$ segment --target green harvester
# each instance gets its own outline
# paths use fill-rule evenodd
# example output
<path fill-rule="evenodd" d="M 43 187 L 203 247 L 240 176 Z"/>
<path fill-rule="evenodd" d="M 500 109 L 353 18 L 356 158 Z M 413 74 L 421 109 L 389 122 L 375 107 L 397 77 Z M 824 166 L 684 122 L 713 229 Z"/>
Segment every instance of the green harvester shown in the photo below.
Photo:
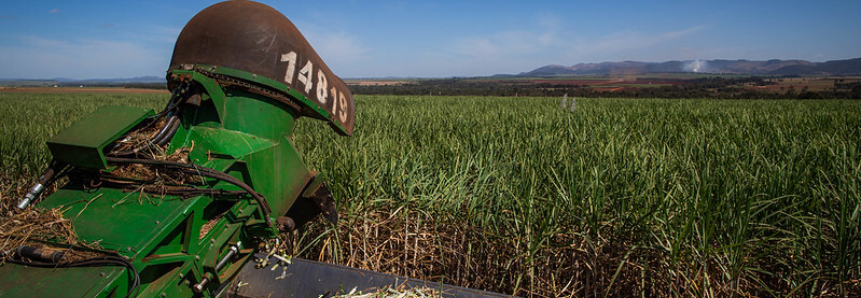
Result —
<path fill-rule="evenodd" d="M 49 168 L 18 208 L 61 209 L 83 246 L 66 243 L 57 237 L 33 240 L 12 251 L 4 252 L 5 264 L 0 267 L 0 297 L 214 297 L 262 249 L 276 239 L 279 232 L 292 230 L 321 213 L 333 223 L 338 219 L 333 199 L 315 172 L 308 167 L 292 142 L 292 133 L 298 118 L 307 117 L 325 120 L 338 134 L 351 135 L 356 111 L 352 95 L 342 80 L 335 76 L 287 17 L 268 6 L 250 1 L 227 1 L 210 6 L 195 16 L 179 35 L 167 74 L 171 97 L 165 109 L 158 113 L 148 109 L 113 106 L 105 106 L 51 138 L 47 144 L 54 158 Z M 43 188 L 63 176 L 69 181 L 50 196 L 37 200 Z M 69 249 L 89 255 L 83 259 L 71 260 Z"/>

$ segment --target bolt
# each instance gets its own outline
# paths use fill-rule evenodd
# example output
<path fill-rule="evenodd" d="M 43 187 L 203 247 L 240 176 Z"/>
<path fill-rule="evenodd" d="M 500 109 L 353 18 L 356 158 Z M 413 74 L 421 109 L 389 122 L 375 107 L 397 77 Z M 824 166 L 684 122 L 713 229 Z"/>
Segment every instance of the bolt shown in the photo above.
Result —
<path fill-rule="evenodd" d="M 156 220 L 155 223 L 157 225 L 161 222 L 158 220 Z"/>
<path fill-rule="evenodd" d="M 100 272 L 100 276 L 103 277 L 107 274 L 104 272 Z"/>
<path fill-rule="evenodd" d="M 180 273 L 179 276 L 179 278 L 182 278 L 180 279 L 184 278 L 184 274 Z"/>
<path fill-rule="evenodd" d="M 160 297 L 161 296 L 162 297 L 166 297 L 167 296 L 166 293 L 161 293 Z"/>
<path fill-rule="evenodd" d="M 199 262 L 200 258 L 199 255 L 195 255 L 195 260 L 198 260 Z"/>

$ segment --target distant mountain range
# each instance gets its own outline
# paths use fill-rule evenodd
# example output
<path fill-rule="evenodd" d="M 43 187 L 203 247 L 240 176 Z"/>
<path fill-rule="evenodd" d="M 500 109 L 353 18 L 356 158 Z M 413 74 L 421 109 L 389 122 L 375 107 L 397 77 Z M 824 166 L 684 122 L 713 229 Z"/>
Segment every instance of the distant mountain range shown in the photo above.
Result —
<path fill-rule="evenodd" d="M 715 59 L 711 60 L 695 60 L 656 62 L 624 61 L 618 62 L 581 63 L 570 66 L 554 65 L 547 65 L 528 72 L 522 72 L 516 75 L 508 74 L 498 74 L 490 77 L 544 77 L 574 75 L 612 75 L 666 73 L 689 73 L 734 74 L 776 76 L 830 76 L 861 75 L 861 58 L 841 60 L 835 60 L 823 62 L 813 62 L 802 60 L 781 60 L 775 59 L 764 61 Z M 64 86 L 101 86 L 144 85 L 166 84 L 166 78 L 158 76 L 144 76 L 131 78 L 91 79 L 79 80 L 64 78 L 42 79 L 0 79 L 0 86 L 51 86 L 55 85 Z"/>
<path fill-rule="evenodd" d="M 141 76 L 143 77 L 125 78 L 95 79 L 90 79 L 78 80 L 66 78 L 40 79 L 0 79 L 0 86 L 50 86 L 54 85 L 67 86 L 78 86 L 76 85 L 91 86 L 95 85 L 102 86 L 120 85 L 135 84 L 162 84 L 166 83 L 165 77 L 151 76 Z"/>
<path fill-rule="evenodd" d="M 842 60 L 836 60 L 824 62 L 813 62 L 802 60 L 779 60 L 775 59 L 764 61 L 736 60 L 698 60 L 655 62 L 626 61 L 618 62 L 582 63 L 570 66 L 554 65 L 544 66 L 528 72 L 523 72 L 515 76 L 532 77 L 574 75 L 634 74 L 663 73 L 702 73 L 792 76 L 843 75 L 861 75 L 861 58 Z"/>

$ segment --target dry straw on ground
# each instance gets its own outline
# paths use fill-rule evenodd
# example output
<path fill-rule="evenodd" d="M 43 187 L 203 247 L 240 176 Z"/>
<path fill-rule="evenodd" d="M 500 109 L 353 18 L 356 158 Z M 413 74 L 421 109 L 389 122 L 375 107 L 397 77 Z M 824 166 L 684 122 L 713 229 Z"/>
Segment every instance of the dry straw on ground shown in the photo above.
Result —
<path fill-rule="evenodd" d="M 375 292 L 361 293 L 354 288 L 348 293 L 341 295 L 332 296 L 331 298 L 438 298 L 442 297 L 441 293 L 435 289 L 425 288 L 407 288 L 402 286 L 400 287 L 386 287 Z"/>
<path fill-rule="evenodd" d="M 526 240 L 517 237 L 502 238 L 484 234 L 454 222 L 441 223 L 423 212 L 397 210 L 369 212 L 370 216 L 348 218 L 343 215 L 336 232 L 320 219 L 307 226 L 306 235 L 324 235 L 320 238 L 304 237 L 297 233 L 288 238 L 294 240 L 293 253 L 300 257 L 425 280 L 525 297 L 670 297 L 677 293 L 686 293 L 692 296 L 718 297 L 743 296 L 755 297 L 765 295 L 760 285 L 747 278 L 735 283 L 723 274 L 719 264 L 712 262 L 708 268 L 686 263 L 672 266 L 670 253 L 654 247 L 643 247 L 632 244 L 636 239 L 613 236 L 612 227 L 600 232 L 594 240 L 572 233 L 560 233 L 530 257 L 517 253 L 525 250 Z M 818 297 L 838 297 L 837 291 L 822 291 Z M 781 268 L 768 268 L 769 264 L 749 264 L 773 270 Z M 791 292 L 791 285 L 785 285 L 784 293 Z M 708 289 L 695 288 L 702 284 L 710 285 Z M 359 297 L 390 297 L 386 296 L 354 296 Z M 822 285 L 828 289 L 835 285 Z"/>

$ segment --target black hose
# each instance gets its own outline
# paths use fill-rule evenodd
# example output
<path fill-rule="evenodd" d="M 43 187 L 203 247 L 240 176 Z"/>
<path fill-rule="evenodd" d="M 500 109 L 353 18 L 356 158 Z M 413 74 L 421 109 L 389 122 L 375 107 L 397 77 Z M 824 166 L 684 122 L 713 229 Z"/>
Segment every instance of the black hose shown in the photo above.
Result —
<path fill-rule="evenodd" d="M 118 156 L 128 156 L 135 155 L 139 152 L 152 144 L 163 145 L 172 138 L 178 129 L 180 124 L 178 110 L 181 104 L 187 101 L 192 95 L 183 96 L 181 93 L 185 93 L 189 90 L 189 86 L 184 83 L 173 90 L 169 101 L 165 108 L 157 115 L 150 119 L 150 122 L 144 126 L 136 130 L 143 130 L 148 128 L 157 123 L 161 118 L 168 117 L 163 128 L 150 140 L 139 146 L 127 150 L 119 151 L 112 151 L 107 155 Z M 120 146 L 120 143 L 116 143 L 112 149 L 113 150 Z"/>
<path fill-rule="evenodd" d="M 153 117 L 153 120 L 157 120 L 165 117 L 171 112 L 178 108 L 180 104 L 184 103 L 190 96 L 182 96 L 183 93 L 188 92 L 190 85 L 184 83 L 172 90 L 170 99 L 164 109 L 158 114 Z"/>
<path fill-rule="evenodd" d="M 192 164 L 150 159 L 123 158 L 115 157 L 106 157 L 106 161 L 111 163 L 132 164 L 146 164 L 178 169 L 191 174 L 195 174 L 224 181 L 235 185 L 241 188 L 255 199 L 263 213 L 265 222 L 268 226 L 272 226 L 272 222 L 270 217 L 271 211 L 269 204 L 262 195 L 258 193 L 251 187 L 240 180 L 223 172 L 218 171 L 213 169 Z"/>
<path fill-rule="evenodd" d="M 165 126 L 162 128 L 156 136 L 152 138 L 150 142 L 156 145 L 164 145 L 167 141 L 171 139 L 177 130 L 179 126 L 180 122 L 179 120 L 179 116 L 175 115 L 171 115 L 166 122 Z"/>
<path fill-rule="evenodd" d="M 159 145 L 163 145 L 172 138 L 179 126 L 178 116 L 174 115 L 170 115 L 166 123 L 158 133 L 149 141 L 141 145 L 127 150 L 121 151 L 114 151 L 109 153 L 109 155 L 116 156 L 130 156 L 135 155 L 142 150 L 148 147 L 152 144 Z M 116 144 L 119 146 L 120 142 Z"/>
<path fill-rule="evenodd" d="M 100 185 L 110 187 L 123 189 L 127 191 L 135 191 L 142 190 L 143 192 L 152 193 L 160 195 L 172 195 L 186 197 L 198 195 L 219 196 L 236 196 L 245 194 L 249 194 L 243 190 L 234 191 L 230 190 L 207 188 L 200 188 L 189 186 L 165 186 L 143 185 L 139 185 L 132 181 L 126 183 L 115 181 L 108 181 L 102 180 Z"/>
<path fill-rule="evenodd" d="M 58 268 L 81 267 L 121 266 L 128 269 L 133 280 L 132 285 L 127 293 L 124 297 L 137 297 L 140 292 L 140 277 L 138 272 L 130 262 L 124 258 L 117 256 L 107 256 L 87 259 L 69 262 L 52 262 L 26 261 L 15 259 L 7 256 L 5 261 L 12 263 L 27 266 L 46 268 Z"/>

